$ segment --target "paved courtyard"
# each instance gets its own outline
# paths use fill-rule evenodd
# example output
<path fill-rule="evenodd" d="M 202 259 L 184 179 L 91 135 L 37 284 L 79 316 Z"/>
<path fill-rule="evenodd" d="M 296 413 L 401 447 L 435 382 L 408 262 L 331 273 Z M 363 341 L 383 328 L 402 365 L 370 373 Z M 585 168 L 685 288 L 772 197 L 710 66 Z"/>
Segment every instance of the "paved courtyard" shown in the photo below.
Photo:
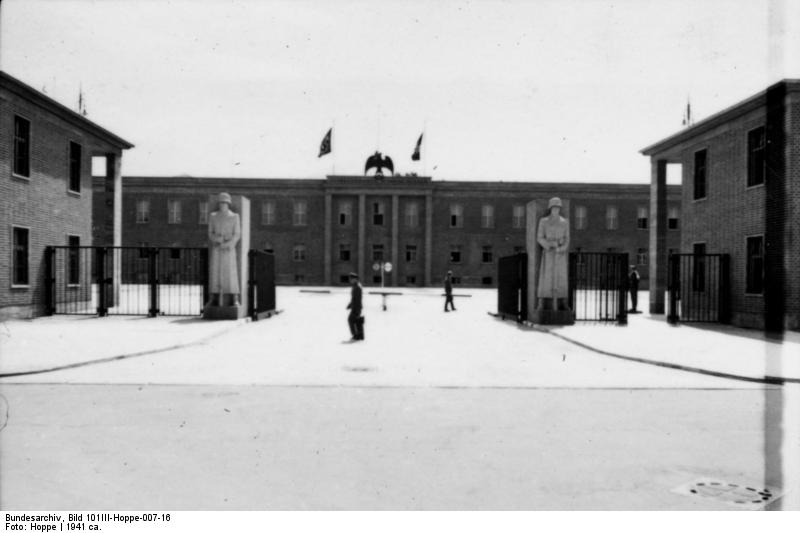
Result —
<path fill-rule="evenodd" d="M 347 289 L 319 293 L 279 287 L 279 314 L 263 321 L 209 322 L 187 317 L 55 317 L 0 323 L 1 450 L 0 506 L 5 509 L 62 509 L 285 510 L 306 509 L 508 509 L 723 510 L 758 508 L 798 510 L 800 439 L 797 426 L 800 380 L 797 357 L 800 338 L 764 339 L 760 333 L 721 327 L 668 326 L 661 318 L 633 314 L 627 327 L 583 323 L 569 328 L 529 328 L 489 316 L 496 308 L 495 290 L 461 290 L 456 312 L 443 313 L 441 290 L 404 290 L 381 310 L 381 298 L 365 287 L 366 341 L 350 343 L 346 323 Z M 760 504 L 736 495 L 750 490 L 767 494 Z"/>

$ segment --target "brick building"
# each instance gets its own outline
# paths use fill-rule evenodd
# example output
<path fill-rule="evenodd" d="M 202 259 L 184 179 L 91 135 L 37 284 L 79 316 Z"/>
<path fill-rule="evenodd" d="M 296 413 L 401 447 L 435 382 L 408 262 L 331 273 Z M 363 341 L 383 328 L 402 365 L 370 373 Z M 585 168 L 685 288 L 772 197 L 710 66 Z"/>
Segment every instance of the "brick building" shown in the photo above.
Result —
<path fill-rule="evenodd" d="M 682 228 L 680 249 L 684 253 L 730 254 L 730 290 L 731 320 L 736 325 L 774 330 L 800 329 L 800 169 L 800 80 L 784 80 L 757 94 L 642 150 L 652 161 L 651 238 L 651 255 L 650 276 L 658 282 L 651 284 L 651 312 L 663 313 L 665 309 L 664 294 L 667 278 L 667 256 L 669 245 L 664 242 L 667 210 L 666 173 L 667 164 L 681 164 L 683 185 L 681 198 Z"/>
<path fill-rule="evenodd" d="M 346 285 L 348 272 L 357 271 L 366 285 L 380 285 L 380 276 L 371 269 L 376 261 L 390 261 L 394 268 L 383 279 L 388 286 L 438 286 L 447 270 L 452 270 L 458 283 L 471 286 L 496 286 L 496 259 L 525 249 L 525 204 L 532 199 L 559 196 L 571 203 L 572 250 L 628 252 L 630 261 L 639 264 L 646 288 L 649 229 L 649 187 L 645 185 L 507 182 L 435 181 L 428 177 L 393 176 L 384 178 L 333 175 L 323 179 L 250 179 L 174 177 L 123 177 L 123 244 L 130 246 L 206 246 L 207 238 L 208 194 L 225 191 L 248 197 L 251 203 L 251 248 L 274 251 L 278 284 Z M 679 186 L 669 190 L 673 229 L 668 232 L 669 242 L 677 248 L 680 234 L 678 218 Z"/>
<path fill-rule="evenodd" d="M 114 220 L 114 206 L 121 206 L 121 176 L 119 171 L 122 151 L 133 145 L 5 73 L 0 71 L 0 317 L 28 317 L 40 314 L 44 279 L 44 250 L 47 245 L 63 245 L 83 246 L 92 244 L 93 200 L 92 165 L 104 165 L 104 186 L 110 197 L 94 213 L 99 220 L 109 219 L 108 239 L 113 242 L 114 228 L 119 229 L 119 216 Z"/>

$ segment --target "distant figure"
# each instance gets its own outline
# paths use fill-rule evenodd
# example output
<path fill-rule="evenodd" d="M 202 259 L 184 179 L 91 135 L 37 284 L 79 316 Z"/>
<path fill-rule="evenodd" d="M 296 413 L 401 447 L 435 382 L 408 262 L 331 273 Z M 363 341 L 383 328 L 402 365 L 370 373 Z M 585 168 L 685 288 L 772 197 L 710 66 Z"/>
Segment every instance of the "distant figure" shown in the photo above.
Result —
<path fill-rule="evenodd" d="M 444 309 L 445 312 L 449 312 L 448 303 L 453 311 L 457 310 L 454 308 L 452 289 L 453 289 L 452 278 L 452 271 L 448 271 L 445 277 L 444 286 L 445 293 L 446 299 Z"/>
<path fill-rule="evenodd" d="M 629 282 L 629 290 L 631 302 L 631 308 L 628 312 L 634 313 L 638 313 L 637 307 L 638 301 L 638 289 L 639 285 L 640 275 L 637 270 L 635 265 L 630 265 Z"/>
<path fill-rule="evenodd" d="M 209 291 L 213 297 L 209 304 L 218 306 L 229 305 L 225 300 L 225 295 L 230 295 L 234 305 L 239 305 L 240 290 L 236 254 L 236 246 L 240 238 L 240 218 L 238 214 L 230 210 L 232 199 L 228 193 L 220 193 L 218 203 L 218 210 L 211 213 L 208 225 L 208 234 L 211 245 L 210 256 L 210 277 Z"/>
<path fill-rule="evenodd" d="M 566 309 L 566 299 L 568 295 L 568 273 L 567 254 L 570 239 L 569 222 L 559 215 L 562 204 L 560 198 L 554 197 L 548 202 L 548 215 L 540 220 L 537 233 L 537 241 L 543 249 L 539 273 L 537 296 L 540 300 L 540 309 Z"/>
<path fill-rule="evenodd" d="M 362 315 L 363 304 L 362 303 L 362 286 L 360 285 L 358 275 L 352 271 L 349 276 L 351 287 L 351 299 L 347 307 L 350 311 L 348 317 L 348 324 L 352 336 L 351 340 L 355 341 L 364 340 L 364 318 Z"/>

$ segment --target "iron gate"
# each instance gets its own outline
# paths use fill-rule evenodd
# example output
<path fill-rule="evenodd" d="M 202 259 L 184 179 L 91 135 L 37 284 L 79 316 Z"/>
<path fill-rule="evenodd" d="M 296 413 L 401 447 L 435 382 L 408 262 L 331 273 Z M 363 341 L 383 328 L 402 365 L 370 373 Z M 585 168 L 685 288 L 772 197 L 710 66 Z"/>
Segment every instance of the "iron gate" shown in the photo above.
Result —
<path fill-rule="evenodd" d="M 208 252 L 206 248 L 58 246 L 48 246 L 45 251 L 45 314 L 138 315 L 156 316 L 161 315 L 182 316 L 201 315 L 204 303 L 208 300 Z"/>
<path fill-rule="evenodd" d="M 728 323 L 730 319 L 730 306 L 729 301 L 730 285 L 729 272 L 730 258 L 728 254 L 670 254 L 668 261 L 668 309 L 667 318 L 670 323 L 685 322 L 713 322 Z"/>
<path fill-rule="evenodd" d="M 569 304 L 574 314 L 575 320 L 616 322 L 620 324 L 627 324 L 628 255 L 624 253 L 606 253 L 572 252 L 569 256 Z"/>
<path fill-rule="evenodd" d="M 248 314 L 253 320 L 257 320 L 265 314 L 275 311 L 276 306 L 275 287 L 275 259 L 272 253 L 250 249 L 248 256 L 249 264 L 249 273 L 248 288 L 249 292 L 248 305 Z"/>
<path fill-rule="evenodd" d="M 528 257 L 526 253 L 520 253 L 510 256 L 499 258 L 498 263 L 498 314 L 504 317 L 512 317 L 519 322 L 527 318 L 527 261 Z"/>

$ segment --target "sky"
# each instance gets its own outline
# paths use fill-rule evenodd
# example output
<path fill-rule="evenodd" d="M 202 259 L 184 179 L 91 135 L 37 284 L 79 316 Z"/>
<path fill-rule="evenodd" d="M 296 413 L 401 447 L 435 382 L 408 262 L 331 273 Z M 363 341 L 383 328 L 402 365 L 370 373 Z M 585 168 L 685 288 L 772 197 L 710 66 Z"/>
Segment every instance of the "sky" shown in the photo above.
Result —
<path fill-rule="evenodd" d="M 89 118 L 136 145 L 123 156 L 122 175 L 321 178 L 328 174 L 363 174 L 365 159 L 377 149 L 393 158 L 396 172 L 428 175 L 438 180 L 505 180 L 640 183 L 649 181 L 650 163 L 640 149 L 680 130 L 688 100 L 697 121 L 760 91 L 783 77 L 800 78 L 800 22 L 800 3 L 789 0 L 652 0 L 405 1 L 105 0 L 2 0 L 0 16 L 0 69 L 75 110 L 82 87 Z M 320 141 L 333 126 L 333 153 L 318 158 Z M 421 161 L 410 160 L 418 136 L 424 132 Z"/>

